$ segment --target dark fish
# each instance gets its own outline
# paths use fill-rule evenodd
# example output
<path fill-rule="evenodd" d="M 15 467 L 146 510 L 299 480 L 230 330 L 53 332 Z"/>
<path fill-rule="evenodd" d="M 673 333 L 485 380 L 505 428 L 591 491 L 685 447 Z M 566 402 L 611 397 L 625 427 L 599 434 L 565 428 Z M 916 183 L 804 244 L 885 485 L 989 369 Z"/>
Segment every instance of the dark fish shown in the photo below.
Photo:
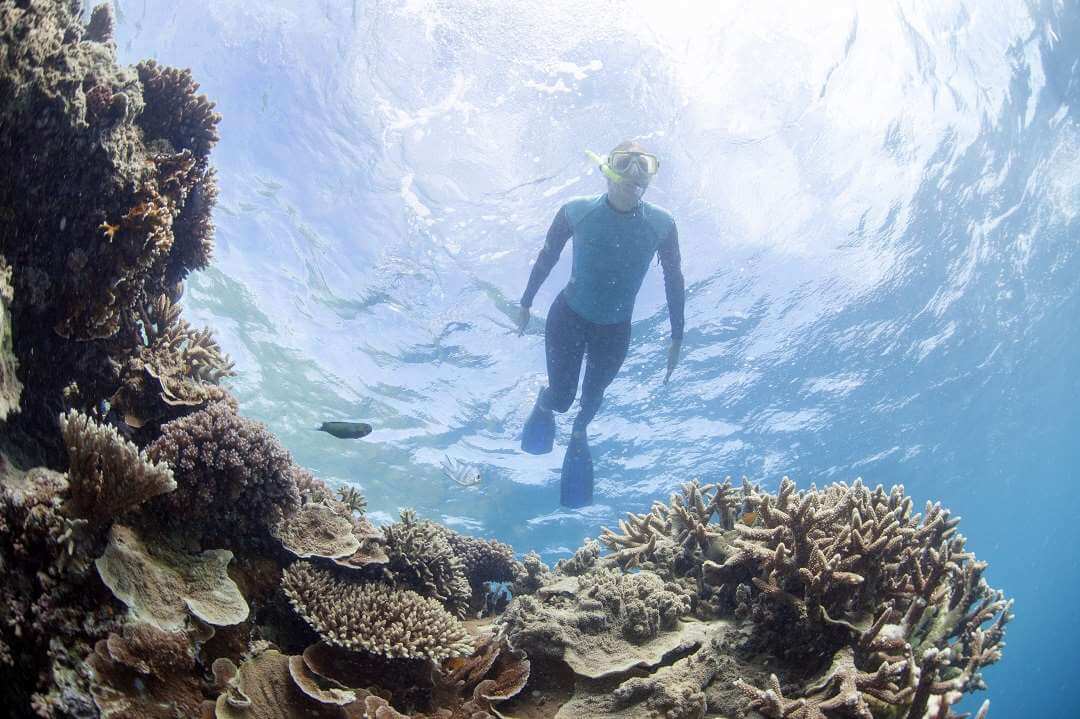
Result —
<path fill-rule="evenodd" d="M 371 433 L 372 427 L 370 424 L 358 422 L 348 422 L 337 421 L 333 422 L 324 422 L 316 431 L 324 431 L 335 437 L 343 439 L 355 439 L 364 437 Z"/>

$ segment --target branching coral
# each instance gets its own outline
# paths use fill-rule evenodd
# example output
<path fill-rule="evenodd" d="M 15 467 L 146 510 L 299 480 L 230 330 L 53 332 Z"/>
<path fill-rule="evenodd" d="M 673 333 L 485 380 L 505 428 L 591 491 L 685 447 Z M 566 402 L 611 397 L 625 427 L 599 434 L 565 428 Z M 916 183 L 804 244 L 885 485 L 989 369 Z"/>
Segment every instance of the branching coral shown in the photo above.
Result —
<path fill-rule="evenodd" d="M 419 520 L 411 510 L 402 510 L 399 522 L 384 527 L 387 554 L 390 560 L 387 569 L 388 578 L 404 585 L 424 596 L 437 599 L 459 618 L 464 617 L 470 605 L 472 590 L 467 577 L 464 563 L 451 546 L 444 528 L 427 520 Z"/>
<path fill-rule="evenodd" d="M 232 542 L 234 546 L 244 546 L 269 540 L 271 528 L 299 509 L 299 493 L 295 477 L 297 470 L 289 454 L 262 424 L 241 417 L 226 403 L 218 402 L 194 413 L 163 425 L 160 437 L 147 447 L 147 455 L 153 461 L 165 461 L 172 467 L 177 485 L 176 491 L 150 501 L 147 513 L 168 524 L 185 526 L 186 531 L 215 546 Z"/>
<path fill-rule="evenodd" d="M 220 380 L 233 374 L 232 363 L 213 339 L 209 330 L 196 331 L 180 317 L 180 307 L 163 294 L 153 303 L 140 307 L 138 326 L 132 328 L 138 352 L 129 359 L 121 371 L 121 385 L 110 401 L 128 425 L 138 429 L 149 423 L 157 424 L 180 416 L 194 407 L 200 407 L 210 402 L 228 399 L 227 393 L 219 386 Z"/>
<path fill-rule="evenodd" d="M 356 584 L 344 581 L 305 562 L 297 562 L 290 566 L 283 574 L 283 588 L 296 612 L 330 644 L 356 650 L 362 650 L 389 657 L 424 658 L 435 662 L 472 651 L 465 628 L 435 600 L 421 596 L 412 591 L 392 588 L 380 583 Z"/>
<path fill-rule="evenodd" d="M 221 118 L 205 95 L 196 94 L 200 85 L 194 81 L 190 71 L 161 66 L 151 59 L 138 64 L 136 68 L 142 87 L 146 107 L 136 122 L 148 138 L 168 140 L 174 151 L 188 150 L 197 157 L 205 158 L 219 138 L 216 127 Z"/>
<path fill-rule="evenodd" d="M 60 425 L 69 456 L 69 468 L 68 473 L 69 497 L 63 508 L 70 516 L 96 523 L 106 522 L 137 506 L 147 499 L 175 489 L 176 485 L 170 469 L 163 463 L 153 464 L 134 445 L 120 437 L 114 428 L 101 425 L 80 412 L 72 411 L 60 416 Z"/>

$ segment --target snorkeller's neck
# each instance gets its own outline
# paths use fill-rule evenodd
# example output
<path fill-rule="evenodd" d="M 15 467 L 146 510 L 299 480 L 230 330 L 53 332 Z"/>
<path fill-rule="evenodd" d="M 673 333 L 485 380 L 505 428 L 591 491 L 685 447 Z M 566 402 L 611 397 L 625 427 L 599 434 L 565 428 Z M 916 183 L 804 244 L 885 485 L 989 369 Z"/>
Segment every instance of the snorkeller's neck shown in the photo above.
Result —
<path fill-rule="evenodd" d="M 616 212 L 629 214 L 635 212 L 642 206 L 643 202 L 642 198 L 643 192 L 640 194 L 633 194 L 628 197 L 621 193 L 615 193 L 614 197 L 610 185 L 608 191 L 604 196 L 605 201 L 610 208 Z"/>

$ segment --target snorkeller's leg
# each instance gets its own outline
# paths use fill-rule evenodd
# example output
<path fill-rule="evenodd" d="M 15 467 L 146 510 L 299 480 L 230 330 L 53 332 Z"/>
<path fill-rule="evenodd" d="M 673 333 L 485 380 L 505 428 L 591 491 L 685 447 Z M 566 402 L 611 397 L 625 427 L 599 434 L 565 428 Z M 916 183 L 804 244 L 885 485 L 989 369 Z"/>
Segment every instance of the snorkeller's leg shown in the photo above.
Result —
<path fill-rule="evenodd" d="M 594 325 L 588 341 L 588 358 L 582 390 L 580 411 L 574 422 L 570 441 L 564 458 L 561 480 L 561 504 L 570 507 L 581 507 L 592 503 L 593 483 L 594 479 L 592 458 L 587 439 L 587 427 L 598 411 L 606 388 L 616 376 L 626 357 L 630 338 L 630 322 L 613 325 Z"/>
<path fill-rule="evenodd" d="M 614 379 L 626 358 L 630 340 L 630 322 L 625 322 L 613 325 L 596 325 L 596 331 L 590 336 L 587 349 L 588 356 L 581 394 L 580 410 L 574 422 L 574 432 L 583 432 L 596 415 L 602 403 L 605 390 Z"/>
<path fill-rule="evenodd" d="M 549 385 L 540 391 L 533 409 L 523 428 L 521 443 L 522 450 L 532 454 L 543 454 L 551 451 L 555 433 L 555 423 L 553 412 L 565 412 L 571 405 L 576 394 L 581 365 L 586 345 L 586 322 L 570 309 L 560 293 L 549 310 L 545 332 L 546 355 Z"/>

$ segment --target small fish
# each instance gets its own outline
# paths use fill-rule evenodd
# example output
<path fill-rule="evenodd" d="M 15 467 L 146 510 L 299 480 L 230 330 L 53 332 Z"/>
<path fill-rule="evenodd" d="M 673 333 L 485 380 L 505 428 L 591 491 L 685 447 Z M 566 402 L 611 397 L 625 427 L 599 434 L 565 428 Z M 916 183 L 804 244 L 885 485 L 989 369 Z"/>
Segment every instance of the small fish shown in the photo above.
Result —
<path fill-rule="evenodd" d="M 740 522 L 747 526 L 752 526 L 756 523 L 758 516 L 758 512 L 747 512 L 740 518 Z"/>
<path fill-rule="evenodd" d="M 354 422 L 335 421 L 333 422 L 323 422 L 321 426 L 315 429 L 318 431 L 323 431 L 335 437 L 342 439 L 355 439 L 364 437 L 372 432 L 372 426 L 366 423 Z"/>
<path fill-rule="evenodd" d="M 464 487 L 469 487 L 478 485 L 482 479 L 479 470 L 457 462 L 446 456 L 441 466 L 445 477 Z"/>

